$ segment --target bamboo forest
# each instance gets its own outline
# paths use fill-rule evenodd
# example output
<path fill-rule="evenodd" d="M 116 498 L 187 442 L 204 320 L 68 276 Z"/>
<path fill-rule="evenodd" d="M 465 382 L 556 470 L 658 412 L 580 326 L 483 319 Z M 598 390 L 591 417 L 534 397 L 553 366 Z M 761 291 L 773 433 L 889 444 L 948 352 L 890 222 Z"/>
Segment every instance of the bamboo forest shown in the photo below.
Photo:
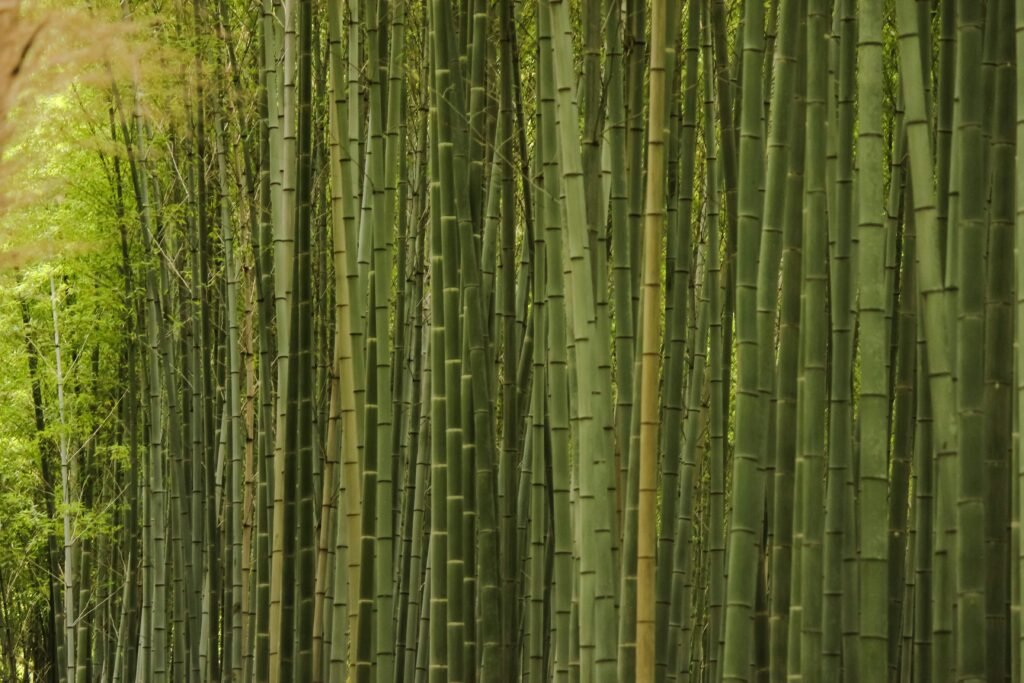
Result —
<path fill-rule="evenodd" d="M 1024 555 L 1020 527 L 1024 506 L 1024 0 L 0 0 L 0 683 L 959 683 L 1024 681 Z"/>

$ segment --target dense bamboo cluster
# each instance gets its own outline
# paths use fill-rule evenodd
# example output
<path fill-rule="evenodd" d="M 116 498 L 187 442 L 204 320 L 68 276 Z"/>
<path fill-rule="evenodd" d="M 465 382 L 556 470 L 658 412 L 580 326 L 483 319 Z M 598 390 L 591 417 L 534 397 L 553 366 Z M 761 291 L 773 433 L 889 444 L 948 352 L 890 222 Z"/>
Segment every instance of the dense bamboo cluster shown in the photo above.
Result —
<path fill-rule="evenodd" d="M 117 305 L 96 315 L 118 316 L 116 337 L 62 336 L 89 274 L 72 267 L 22 281 L 16 302 L 43 483 L 33 503 L 51 523 L 40 561 L 47 579 L 25 628 L 12 628 L 12 607 L 0 603 L 3 680 L 67 682 L 613 682 L 929 682 L 1023 680 L 1020 422 L 1024 417 L 1024 140 L 1024 0 L 327 0 L 194 0 L 163 5 L 147 30 L 184 53 L 176 93 L 150 92 L 143 74 L 102 91 L 108 139 L 99 155 L 116 223 Z M 130 20 L 158 11 L 135 0 L 122 4 Z M 97 533 L 81 520 L 100 509 L 110 523 Z M 110 413 L 75 430 L 87 410 Z"/>

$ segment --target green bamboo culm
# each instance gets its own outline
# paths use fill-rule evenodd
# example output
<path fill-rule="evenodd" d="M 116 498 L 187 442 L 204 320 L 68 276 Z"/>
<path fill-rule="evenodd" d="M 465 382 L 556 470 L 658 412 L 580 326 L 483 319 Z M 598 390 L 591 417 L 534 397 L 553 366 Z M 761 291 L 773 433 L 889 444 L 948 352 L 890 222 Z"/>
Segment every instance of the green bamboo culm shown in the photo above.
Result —
<path fill-rule="evenodd" d="M 823 553 L 823 521 L 820 490 L 824 474 L 825 432 L 822 408 L 826 395 L 826 348 L 825 287 L 828 263 L 827 245 L 826 130 L 827 85 L 826 22 L 825 4 L 819 0 L 807 0 L 807 71 L 805 173 L 803 231 L 800 341 L 802 357 L 799 377 L 803 385 L 798 394 L 797 464 L 799 485 L 796 491 L 797 507 L 802 510 L 800 555 L 800 602 L 799 663 L 801 676 L 808 681 L 822 681 Z"/>
<path fill-rule="evenodd" d="M 763 463 L 757 443 L 761 424 L 757 388 L 756 280 L 757 258 L 761 236 L 761 195 L 759 191 L 763 170 L 762 122 L 758 107 L 748 106 L 741 109 L 739 197 L 737 201 L 736 322 L 737 354 L 736 415 L 736 441 L 733 461 L 734 503 L 730 519 L 728 541 L 728 575 L 722 677 L 723 681 L 748 681 L 750 674 L 750 651 L 748 647 L 753 637 L 752 624 L 756 587 L 757 550 L 762 524 L 764 485 Z M 742 65 L 743 99 L 747 104 L 761 101 L 761 77 L 764 43 L 764 3 L 752 0 L 744 3 L 744 31 L 742 39 Z"/>
<path fill-rule="evenodd" d="M 1024 176 L 1021 172 L 1024 168 L 1024 156 L 1018 154 L 1015 165 L 1016 176 L 1015 191 L 1016 202 L 1015 206 L 1014 235 L 1017 244 L 1021 244 L 1024 239 Z M 1015 443 L 1013 457 L 1016 463 L 1016 472 L 1011 474 L 1018 482 L 1013 490 L 1018 495 L 1016 517 L 1019 520 L 1024 512 L 1024 500 L 1020 498 L 1021 482 L 1024 477 L 1024 460 L 1020 452 L 1020 442 L 1019 437 Z M 1024 46 L 1024 2 L 1018 0 L 1014 3 L 1015 13 L 1015 47 L 1017 54 L 1021 54 Z M 1024 111 L 1024 64 L 1018 59 L 1015 70 L 1016 84 L 1016 104 L 1018 111 Z M 1015 328 L 1017 336 L 1024 333 L 1024 300 L 1018 295 L 1015 305 Z M 1024 661 L 1024 637 L 1015 643 L 1011 642 L 1011 647 L 1019 649 L 1016 654 L 1011 653 L 1011 659 L 1015 664 L 1014 672 L 1020 674 L 1020 661 Z M 1015 386 L 1016 396 L 1016 406 L 1015 425 L 1019 426 L 1024 415 L 1024 404 L 1021 400 L 1022 384 L 1018 381 Z M 1015 144 L 1019 149 L 1024 143 L 1024 122 L 1018 117 L 1015 130 Z M 1024 269 L 1017 267 L 1015 283 L 1017 292 L 1024 291 Z M 1017 561 L 1020 566 L 1015 573 L 1011 572 L 1011 576 L 1016 576 L 1018 584 L 1024 580 L 1024 558 L 1018 557 Z M 1015 367 L 1020 368 L 1024 353 L 1019 344 L 1016 349 Z M 1024 584 L 1017 588 L 1018 601 Z M 1020 542 L 1018 538 L 1017 545 L 1019 550 Z M 1017 636 L 1021 633 L 1018 626 Z"/>
<path fill-rule="evenodd" d="M 956 404 L 958 408 L 958 491 L 956 509 L 957 558 L 955 568 L 957 598 L 955 627 L 957 633 L 956 668 L 958 679 L 980 682 L 986 678 L 985 633 L 985 565 L 984 530 L 985 462 L 974 451 L 973 444 L 982 441 L 983 355 L 973 351 L 984 344 L 984 281 L 971 275 L 984 265 L 984 198 L 967 190 L 976 178 L 985 178 L 985 156 L 982 139 L 984 123 L 980 96 L 984 9 L 976 3 L 959 2 L 957 8 L 957 75 L 960 80 L 959 125 L 954 134 L 955 161 L 960 161 L 953 173 L 963 191 L 959 197 L 955 226 L 958 242 L 956 267 L 958 271 L 956 356 L 955 369 L 957 379 Z"/>
<path fill-rule="evenodd" d="M 861 3 L 858 25 L 858 164 L 861 171 L 857 177 L 858 206 L 859 318 L 861 323 L 860 350 L 861 379 L 859 396 L 861 437 L 858 502 L 860 525 L 860 558 L 859 569 L 860 613 L 859 675 L 879 679 L 888 675 L 886 644 L 889 638 L 887 581 L 888 549 L 887 537 L 888 459 L 888 374 L 885 364 L 888 354 L 885 348 L 885 285 L 884 269 L 885 235 L 880 208 L 883 201 L 882 175 L 872 170 L 883 164 L 882 99 L 876 78 L 882 69 L 882 2 L 866 0 Z"/>

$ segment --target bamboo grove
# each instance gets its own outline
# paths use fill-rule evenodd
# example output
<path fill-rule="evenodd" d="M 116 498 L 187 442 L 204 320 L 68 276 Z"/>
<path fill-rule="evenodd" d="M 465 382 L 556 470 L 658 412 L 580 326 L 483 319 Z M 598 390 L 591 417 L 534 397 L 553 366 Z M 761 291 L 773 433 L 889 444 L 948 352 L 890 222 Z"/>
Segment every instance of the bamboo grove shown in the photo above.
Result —
<path fill-rule="evenodd" d="M 1022 680 L 1021 422 L 1024 411 L 1024 93 L 1024 0 L 177 0 L 123 0 L 118 10 L 152 40 L 176 46 L 172 92 L 150 88 L 145 68 L 96 88 L 97 152 L 110 229 L 100 264 L 70 256 L 45 269 L 7 273 L 11 294 L 0 295 L 21 363 L 23 424 L 36 449 L 31 507 L 49 523 L 37 551 L 41 591 L 27 599 L 0 560 L 0 670 L 5 681 L 197 683 L 201 681 L 339 682 L 933 682 Z M 97 269 L 107 290 L 97 305 Z"/>

